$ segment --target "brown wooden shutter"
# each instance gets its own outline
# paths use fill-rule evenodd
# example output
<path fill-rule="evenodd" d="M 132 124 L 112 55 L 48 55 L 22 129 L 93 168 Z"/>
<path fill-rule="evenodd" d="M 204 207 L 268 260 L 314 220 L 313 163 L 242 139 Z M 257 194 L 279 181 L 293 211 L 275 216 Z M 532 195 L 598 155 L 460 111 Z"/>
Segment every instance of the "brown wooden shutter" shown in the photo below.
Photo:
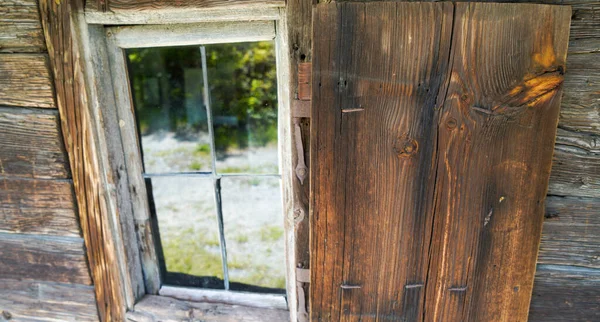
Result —
<path fill-rule="evenodd" d="M 370 2 L 318 5 L 314 13 L 313 29 L 311 161 L 311 319 L 317 321 L 360 320 L 397 321 L 526 321 L 530 300 L 559 111 L 571 12 L 569 7 L 527 4 Z"/>

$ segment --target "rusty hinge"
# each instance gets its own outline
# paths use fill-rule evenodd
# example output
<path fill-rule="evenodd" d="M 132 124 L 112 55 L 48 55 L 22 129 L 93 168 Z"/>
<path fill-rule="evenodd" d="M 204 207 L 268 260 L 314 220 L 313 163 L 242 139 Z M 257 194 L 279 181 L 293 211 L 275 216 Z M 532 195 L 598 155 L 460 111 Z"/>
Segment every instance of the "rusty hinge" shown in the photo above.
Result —
<path fill-rule="evenodd" d="M 294 123 L 295 133 L 294 138 L 296 147 L 297 157 L 297 162 L 295 170 L 295 173 L 301 184 L 302 185 L 308 173 L 308 169 L 305 162 L 305 158 L 303 145 L 302 140 L 302 135 L 300 125 L 300 118 L 294 118 Z"/>
<path fill-rule="evenodd" d="M 310 283 L 310 269 L 296 268 L 297 293 L 298 301 L 298 322 L 309 322 L 308 306 L 305 295 L 304 284 Z"/>

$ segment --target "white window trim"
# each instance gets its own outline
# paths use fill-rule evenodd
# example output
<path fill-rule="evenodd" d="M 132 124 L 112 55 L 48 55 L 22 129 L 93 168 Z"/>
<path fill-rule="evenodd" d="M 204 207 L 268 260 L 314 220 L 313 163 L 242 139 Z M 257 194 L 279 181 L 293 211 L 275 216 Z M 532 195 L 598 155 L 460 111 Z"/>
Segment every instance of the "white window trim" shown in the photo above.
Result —
<path fill-rule="evenodd" d="M 178 21 L 178 13 L 167 15 L 167 19 L 151 15 L 132 17 L 131 24 L 144 23 L 163 23 L 162 25 L 102 26 L 90 23 L 123 24 L 129 18 L 121 16 L 117 19 L 107 14 L 86 15 L 87 25 L 79 28 L 86 66 L 85 75 L 90 88 L 90 102 L 98 108 L 100 124 L 109 133 L 120 136 L 120 146 L 108 146 L 110 154 L 123 154 L 125 169 L 110 169 L 118 177 L 125 175 L 128 183 L 107 187 L 110 194 L 107 198 L 116 209 L 111 220 L 116 236 L 113 240 L 124 253 L 117 255 L 128 310 L 133 310 L 134 304 L 146 294 L 158 294 L 175 297 L 179 294 L 192 300 L 203 300 L 262 307 L 266 305 L 276 309 L 282 309 L 282 302 L 272 295 L 266 295 L 266 302 L 260 300 L 261 295 L 230 291 L 214 291 L 168 286 L 162 288 L 151 229 L 148 203 L 136 130 L 124 52 L 124 48 L 215 44 L 248 41 L 275 40 L 278 92 L 278 133 L 285 240 L 287 304 L 292 322 L 297 320 L 297 306 L 294 216 L 292 205 L 293 194 L 292 127 L 289 86 L 289 45 L 287 39 L 287 28 L 284 8 L 267 8 L 246 10 L 219 10 L 207 11 L 207 16 L 183 14 Z"/>

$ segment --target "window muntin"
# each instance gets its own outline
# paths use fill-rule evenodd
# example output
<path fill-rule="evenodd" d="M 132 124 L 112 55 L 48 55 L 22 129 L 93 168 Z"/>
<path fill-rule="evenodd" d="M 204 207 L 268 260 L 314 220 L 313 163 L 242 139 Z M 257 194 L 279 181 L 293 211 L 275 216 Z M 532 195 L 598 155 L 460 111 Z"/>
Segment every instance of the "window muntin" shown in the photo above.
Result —
<path fill-rule="evenodd" d="M 127 49 L 128 65 L 139 136 L 150 203 L 154 206 L 153 217 L 157 220 L 164 282 L 169 284 L 276 293 L 283 292 L 285 277 L 283 242 L 283 219 L 277 146 L 277 96 L 275 62 L 272 42 L 260 42 L 182 47 Z M 216 270 L 216 259 L 220 260 L 221 270 Z"/>

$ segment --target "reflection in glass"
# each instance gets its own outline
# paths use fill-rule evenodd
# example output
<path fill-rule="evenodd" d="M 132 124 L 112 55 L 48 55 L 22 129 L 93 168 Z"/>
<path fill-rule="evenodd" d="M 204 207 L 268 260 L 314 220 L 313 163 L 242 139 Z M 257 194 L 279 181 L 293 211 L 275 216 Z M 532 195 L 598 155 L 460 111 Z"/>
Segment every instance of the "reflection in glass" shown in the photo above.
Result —
<path fill-rule="evenodd" d="M 275 55 L 272 42 L 221 44 L 206 46 L 208 73 L 208 81 L 210 92 L 210 102 L 213 113 L 213 119 L 215 138 L 215 147 L 217 151 L 217 173 L 261 173 L 278 174 L 277 133 L 277 93 Z"/>
<path fill-rule="evenodd" d="M 283 215 L 281 196 L 280 179 L 271 177 L 226 177 L 222 179 L 222 190 L 223 212 L 229 271 L 229 277 L 232 283 L 237 282 L 272 288 L 285 289 L 285 275 Z"/>
<path fill-rule="evenodd" d="M 213 183 L 211 179 L 182 177 L 156 177 L 151 179 L 148 194 L 153 197 L 153 207 L 157 220 L 165 266 L 167 273 L 167 282 L 171 284 L 197 285 L 205 287 L 214 287 L 223 288 L 223 283 L 215 279 L 204 279 L 193 278 L 193 276 L 215 277 L 222 279 L 223 275 L 218 226 L 216 218 Z"/>
<path fill-rule="evenodd" d="M 162 173 L 204 171 L 211 171 L 210 140 L 208 133 L 207 115 L 202 96 L 203 82 L 199 47 L 174 47 L 172 48 L 154 48 L 128 49 L 129 75 L 141 143 L 145 173 Z"/>

